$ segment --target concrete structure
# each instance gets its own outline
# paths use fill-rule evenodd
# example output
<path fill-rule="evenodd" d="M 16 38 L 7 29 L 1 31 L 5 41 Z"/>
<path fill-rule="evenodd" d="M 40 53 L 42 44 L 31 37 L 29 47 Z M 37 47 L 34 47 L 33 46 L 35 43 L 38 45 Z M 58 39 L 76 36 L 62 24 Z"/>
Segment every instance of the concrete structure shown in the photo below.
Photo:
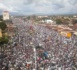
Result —
<path fill-rule="evenodd" d="M 3 14 L 3 20 L 9 20 L 10 19 L 9 14 L 9 12 L 8 11 L 4 11 Z"/>
<path fill-rule="evenodd" d="M 2 37 L 2 30 L 0 28 L 0 37 Z"/>
<path fill-rule="evenodd" d="M 53 21 L 49 19 L 45 20 L 46 23 L 53 23 Z"/>

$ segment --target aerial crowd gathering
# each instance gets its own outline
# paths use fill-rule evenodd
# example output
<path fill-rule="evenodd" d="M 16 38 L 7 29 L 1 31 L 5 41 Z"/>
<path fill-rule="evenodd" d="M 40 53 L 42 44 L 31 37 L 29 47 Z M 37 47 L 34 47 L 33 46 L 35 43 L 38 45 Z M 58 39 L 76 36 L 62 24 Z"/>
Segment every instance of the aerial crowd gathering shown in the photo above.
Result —
<path fill-rule="evenodd" d="M 77 59 L 76 59 L 77 54 L 76 50 L 77 52 L 77 36 L 73 35 L 69 38 L 63 36 L 59 33 L 51 28 L 50 30 L 48 27 L 42 25 L 36 24 L 34 24 L 30 21 L 22 21 L 24 20 L 20 21 L 19 22 L 19 19 L 17 23 L 17 19 L 13 19 L 13 23 L 17 28 L 16 34 L 12 37 L 12 42 L 13 42 L 12 46 L 12 50 L 11 53 L 7 53 L 8 57 L 5 58 L 3 64 L 8 65 L 8 70 L 35 70 L 33 69 L 38 70 L 73 70 L 72 68 L 77 65 Z M 7 64 L 4 63 L 7 61 Z M 35 49 L 36 51 L 33 50 Z"/>

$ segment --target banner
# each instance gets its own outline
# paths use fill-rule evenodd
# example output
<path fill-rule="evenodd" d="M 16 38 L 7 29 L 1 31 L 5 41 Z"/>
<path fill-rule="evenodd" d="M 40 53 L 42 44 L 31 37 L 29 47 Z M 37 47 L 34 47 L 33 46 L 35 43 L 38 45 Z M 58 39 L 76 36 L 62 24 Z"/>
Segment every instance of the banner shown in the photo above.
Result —
<path fill-rule="evenodd" d="M 63 36 L 70 38 L 72 35 L 70 32 L 61 32 L 60 34 Z"/>

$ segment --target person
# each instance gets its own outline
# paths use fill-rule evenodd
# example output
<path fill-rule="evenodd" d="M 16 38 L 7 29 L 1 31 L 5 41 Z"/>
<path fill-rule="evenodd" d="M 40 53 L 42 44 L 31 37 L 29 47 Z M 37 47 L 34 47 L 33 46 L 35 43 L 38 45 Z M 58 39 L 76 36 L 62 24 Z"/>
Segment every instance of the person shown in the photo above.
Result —
<path fill-rule="evenodd" d="M 46 52 L 42 53 L 44 54 L 45 59 L 48 59 L 48 53 Z"/>
<path fill-rule="evenodd" d="M 8 63 L 5 67 L 5 70 L 9 70 Z"/>
<path fill-rule="evenodd" d="M 18 66 L 17 70 L 21 70 L 20 66 L 19 68 Z"/>

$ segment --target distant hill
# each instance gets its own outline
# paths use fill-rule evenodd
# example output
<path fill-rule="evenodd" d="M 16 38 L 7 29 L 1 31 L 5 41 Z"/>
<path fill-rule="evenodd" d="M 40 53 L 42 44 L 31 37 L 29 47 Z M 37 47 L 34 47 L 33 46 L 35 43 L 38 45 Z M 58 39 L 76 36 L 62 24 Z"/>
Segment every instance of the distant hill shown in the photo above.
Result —
<path fill-rule="evenodd" d="M 37 13 L 33 14 L 28 15 L 30 16 L 30 15 L 43 16 L 70 16 L 77 15 L 77 13 L 75 14 L 71 13 L 73 14 L 68 13 L 66 14 L 52 14 L 54 13 L 50 14 L 44 14 L 40 13 Z M 25 15 L 17 12 L 10 12 L 10 15 L 17 16 L 29 16 L 26 14 Z M 2 11 L 0 9 L 0 15 L 2 15 Z"/>

